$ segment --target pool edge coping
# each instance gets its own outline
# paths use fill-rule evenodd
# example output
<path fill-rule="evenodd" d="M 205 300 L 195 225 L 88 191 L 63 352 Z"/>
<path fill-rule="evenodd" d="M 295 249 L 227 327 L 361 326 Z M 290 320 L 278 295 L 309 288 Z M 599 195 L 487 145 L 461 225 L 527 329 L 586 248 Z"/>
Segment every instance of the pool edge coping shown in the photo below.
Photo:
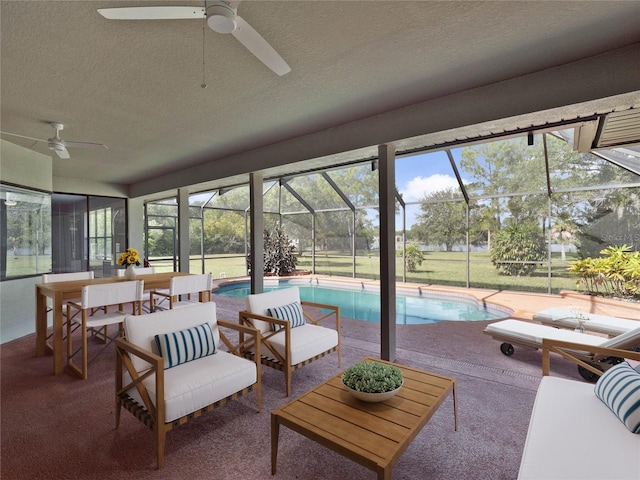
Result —
<path fill-rule="evenodd" d="M 516 311 L 512 308 L 497 302 L 490 302 L 483 298 L 480 299 L 470 293 L 454 291 L 443 286 L 435 286 L 427 284 L 420 284 L 400 282 L 396 282 L 397 291 L 415 292 L 415 296 L 419 298 L 425 293 L 435 297 L 465 300 L 475 303 L 478 308 L 490 308 L 504 314 L 504 316 L 494 319 L 473 321 L 497 321 L 509 318 L 513 318 Z M 270 276 L 264 277 L 264 284 L 273 283 L 279 283 L 283 281 L 305 284 L 309 284 L 316 280 L 317 284 L 324 283 L 359 285 L 365 290 L 380 292 L 380 282 L 375 280 L 308 274 L 310 275 L 282 276 Z M 214 279 L 212 291 L 213 295 L 219 287 L 231 284 L 250 281 L 252 277 L 246 276 Z M 443 321 L 462 321 L 449 319 Z"/>

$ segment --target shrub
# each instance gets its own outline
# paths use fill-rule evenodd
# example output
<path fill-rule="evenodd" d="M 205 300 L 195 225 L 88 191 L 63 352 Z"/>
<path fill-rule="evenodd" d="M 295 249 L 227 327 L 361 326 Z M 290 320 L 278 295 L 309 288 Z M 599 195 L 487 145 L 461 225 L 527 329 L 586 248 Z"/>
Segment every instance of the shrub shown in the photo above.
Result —
<path fill-rule="evenodd" d="M 624 245 L 620 246 L 610 246 L 600 251 L 601 257 L 589 257 L 572 262 L 567 269 L 578 278 L 576 287 L 584 286 L 588 292 L 625 297 L 640 297 L 640 251 L 631 252 L 631 246 Z"/>
<path fill-rule="evenodd" d="M 546 257 L 547 251 L 544 238 L 539 228 L 530 226 L 513 225 L 502 229 L 494 236 L 490 251 L 490 260 L 502 274 L 513 276 L 517 276 L 530 275 Z M 526 263 L 510 263 L 512 262 L 528 262 Z"/>
<path fill-rule="evenodd" d="M 296 248 L 292 241 L 290 240 L 282 227 L 275 227 L 272 233 L 265 229 L 263 233 L 264 249 L 263 262 L 264 260 L 264 273 L 278 275 L 287 274 L 295 271 L 298 260 L 296 253 Z M 250 254 L 247 258 L 247 264 L 250 271 L 252 268 Z"/>
<path fill-rule="evenodd" d="M 406 267 L 409 272 L 417 272 L 417 267 L 421 265 L 424 260 L 424 255 L 423 253 L 416 244 L 408 244 L 405 249 L 405 255 L 404 255 Z M 398 250 L 397 255 L 402 258 L 402 250 Z"/>
<path fill-rule="evenodd" d="M 276 227 L 272 234 L 265 230 L 263 235 L 264 241 L 264 272 L 279 275 L 293 272 L 296 268 L 297 263 L 296 248 L 287 235 L 282 227 Z"/>

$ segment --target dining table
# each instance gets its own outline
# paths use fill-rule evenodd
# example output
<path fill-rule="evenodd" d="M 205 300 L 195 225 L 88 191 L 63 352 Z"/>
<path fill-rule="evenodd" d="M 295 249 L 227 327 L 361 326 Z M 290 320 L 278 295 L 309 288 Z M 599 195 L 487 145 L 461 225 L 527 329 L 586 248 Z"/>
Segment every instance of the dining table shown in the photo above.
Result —
<path fill-rule="evenodd" d="M 54 375 L 62 374 L 64 367 L 63 328 L 64 324 L 63 311 L 64 302 L 75 299 L 80 299 L 83 286 L 131 281 L 124 277 L 105 277 L 99 278 L 36 284 L 35 288 L 36 304 L 35 320 L 36 338 L 36 356 L 42 356 L 53 353 L 53 371 Z M 135 279 L 144 281 L 144 290 L 169 289 L 171 278 L 178 276 L 191 275 L 186 272 L 162 272 L 153 274 L 137 275 Z M 47 301 L 48 297 L 52 300 L 53 330 L 51 337 L 53 342 L 48 343 L 48 316 Z"/>

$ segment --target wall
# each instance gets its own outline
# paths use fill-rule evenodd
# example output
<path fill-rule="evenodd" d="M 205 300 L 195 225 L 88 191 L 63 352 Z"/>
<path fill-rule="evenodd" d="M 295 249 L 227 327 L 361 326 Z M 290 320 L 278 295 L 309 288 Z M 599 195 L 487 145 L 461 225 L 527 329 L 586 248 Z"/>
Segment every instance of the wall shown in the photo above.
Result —
<path fill-rule="evenodd" d="M 51 192 L 120 197 L 126 197 L 126 186 L 112 185 L 97 181 L 93 182 L 81 181 L 53 176 L 53 158 L 16 145 L 0 139 L 0 181 L 30 188 Z M 0 344 L 35 332 L 35 285 L 41 281 L 40 275 L 28 278 L 0 282 Z M 135 228 L 141 230 L 136 235 L 142 238 L 142 220 L 138 218 Z M 142 217 L 142 209 L 139 205 L 140 215 Z"/>
<path fill-rule="evenodd" d="M 4 281 L 0 283 L 0 344 L 26 335 L 35 332 L 35 284 L 40 281 L 40 276 L 21 279 Z M 52 191 L 52 158 L 15 145 L 0 139 L 0 181 L 46 191 Z"/>

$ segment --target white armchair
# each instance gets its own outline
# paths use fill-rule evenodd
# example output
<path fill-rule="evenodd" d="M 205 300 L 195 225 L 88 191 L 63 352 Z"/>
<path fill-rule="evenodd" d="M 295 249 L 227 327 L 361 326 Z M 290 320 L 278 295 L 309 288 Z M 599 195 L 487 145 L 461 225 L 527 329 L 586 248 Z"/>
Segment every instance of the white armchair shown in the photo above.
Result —
<path fill-rule="evenodd" d="M 262 345 L 261 363 L 265 365 L 283 371 L 285 375 L 286 395 L 290 397 L 292 372 L 330 353 L 337 352 L 339 368 L 340 364 L 340 308 L 336 306 L 304 301 L 300 301 L 299 288 L 294 287 L 258 294 L 253 294 L 246 297 L 246 310 L 239 312 L 239 324 L 256 328 Z M 247 358 L 253 358 L 257 350 L 248 344 L 243 353 Z M 333 318 L 331 328 L 319 325 L 323 321 Z"/>
<path fill-rule="evenodd" d="M 163 468 L 165 439 L 168 431 L 253 390 L 257 392 L 257 411 L 261 409 L 260 363 L 241 357 L 242 344 L 233 343 L 219 327 L 240 332 L 245 339 L 255 345 L 257 340 L 256 329 L 216 319 L 216 304 L 211 302 L 193 304 L 185 308 L 161 311 L 141 316 L 127 316 L 124 323 L 126 338 L 116 339 L 116 428 L 119 428 L 121 411 L 123 407 L 156 434 L 157 468 Z M 197 342 L 183 341 L 182 338 L 197 339 Z"/>

